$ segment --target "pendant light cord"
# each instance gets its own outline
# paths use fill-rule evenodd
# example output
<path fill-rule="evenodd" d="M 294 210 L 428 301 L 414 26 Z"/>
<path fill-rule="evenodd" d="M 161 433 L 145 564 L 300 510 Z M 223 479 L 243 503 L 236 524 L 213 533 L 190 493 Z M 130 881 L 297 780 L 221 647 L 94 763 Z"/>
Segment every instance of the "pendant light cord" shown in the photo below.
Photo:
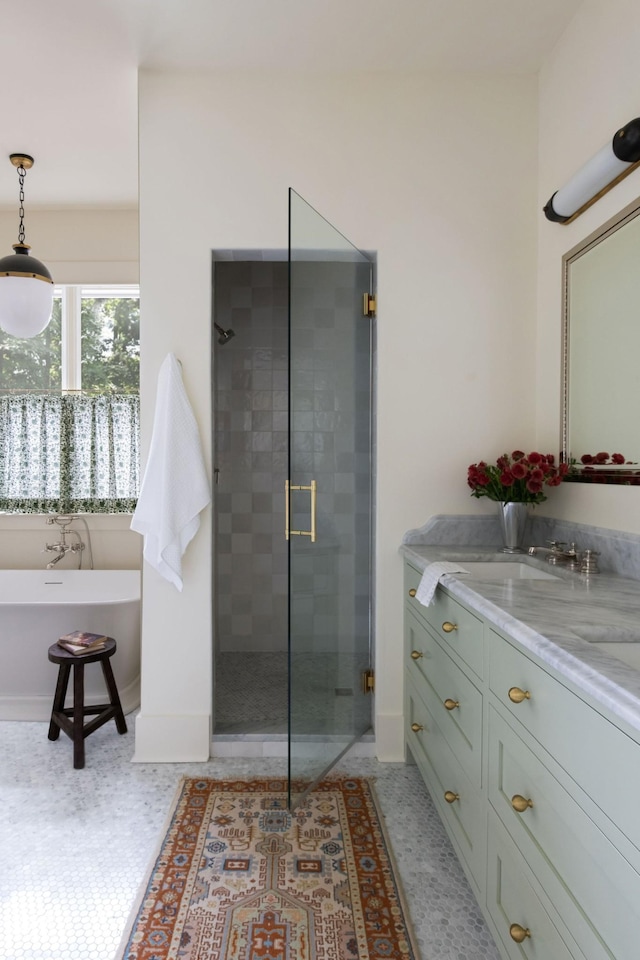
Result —
<path fill-rule="evenodd" d="M 19 215 L 20 219 L 18 240 L 21 245 L 25 244 L 24 211 L 24 183 L 26 175 L 26 169 L 21 163 L 17 168 L 20 186 L 19 195 L 19 200 L 20 204 L 19 209 Z"/>

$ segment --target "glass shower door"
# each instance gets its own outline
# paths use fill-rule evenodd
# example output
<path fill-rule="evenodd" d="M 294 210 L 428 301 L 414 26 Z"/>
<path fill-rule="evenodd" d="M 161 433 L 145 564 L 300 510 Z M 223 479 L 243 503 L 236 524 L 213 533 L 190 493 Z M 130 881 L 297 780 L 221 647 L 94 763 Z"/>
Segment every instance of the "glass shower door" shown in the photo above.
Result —
<path fill-rule="evenodd" d="M 286 525 L 289 544 L 289 687 L 288 712 L 290 805 L 294 804 L 371 725 L 371 696 L 363 691 L 363 674 L 370 667 L 372 534 L 372 321 L 363 311 L 363 296 L 372 290 L 372 262 L 291 189 L 289 197 L 289 464 Z"/>

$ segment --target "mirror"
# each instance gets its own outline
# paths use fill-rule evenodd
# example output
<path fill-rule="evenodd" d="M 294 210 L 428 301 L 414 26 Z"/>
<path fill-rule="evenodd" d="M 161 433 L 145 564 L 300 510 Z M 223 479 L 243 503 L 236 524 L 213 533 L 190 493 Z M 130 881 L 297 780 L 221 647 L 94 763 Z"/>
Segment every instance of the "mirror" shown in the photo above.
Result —
<path fill-rule="evenodd" d="M 565 480 L 640 485 L 640 269 L 640 201 L 636 201 L 563 257 L 563 297 L 562 420 L 561 457 L 571 468 Z"/>

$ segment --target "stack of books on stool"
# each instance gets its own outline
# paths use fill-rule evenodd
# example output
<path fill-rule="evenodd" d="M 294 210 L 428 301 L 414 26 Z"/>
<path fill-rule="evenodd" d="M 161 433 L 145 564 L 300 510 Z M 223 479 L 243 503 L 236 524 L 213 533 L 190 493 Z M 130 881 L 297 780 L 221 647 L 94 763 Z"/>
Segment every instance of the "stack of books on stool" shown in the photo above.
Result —
<path fill-rule="evenodd" d="M 96 652 L 103 649 L 108 638 L 104 635 L 83 631 L 74 631 L 59 638 L 57 642 L 59 646 L 75 655 L 79 655 Z"/>

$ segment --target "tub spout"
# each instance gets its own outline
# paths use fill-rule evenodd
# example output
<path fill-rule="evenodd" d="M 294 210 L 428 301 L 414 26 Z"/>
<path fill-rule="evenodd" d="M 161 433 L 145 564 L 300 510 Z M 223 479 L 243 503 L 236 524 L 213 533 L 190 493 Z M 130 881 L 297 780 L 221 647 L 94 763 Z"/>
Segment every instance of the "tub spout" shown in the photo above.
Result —
<path fill-rule="evenodd" d="M 60 549 L 56 556 L 48 563 L 46 565 L 46 569 L 51 569 L 57 564 L 61 561 L 68 551 L 69 547 L 65 547 Z M 55 548 L 59 545 L 53 545 L 53 548 Z"/>

